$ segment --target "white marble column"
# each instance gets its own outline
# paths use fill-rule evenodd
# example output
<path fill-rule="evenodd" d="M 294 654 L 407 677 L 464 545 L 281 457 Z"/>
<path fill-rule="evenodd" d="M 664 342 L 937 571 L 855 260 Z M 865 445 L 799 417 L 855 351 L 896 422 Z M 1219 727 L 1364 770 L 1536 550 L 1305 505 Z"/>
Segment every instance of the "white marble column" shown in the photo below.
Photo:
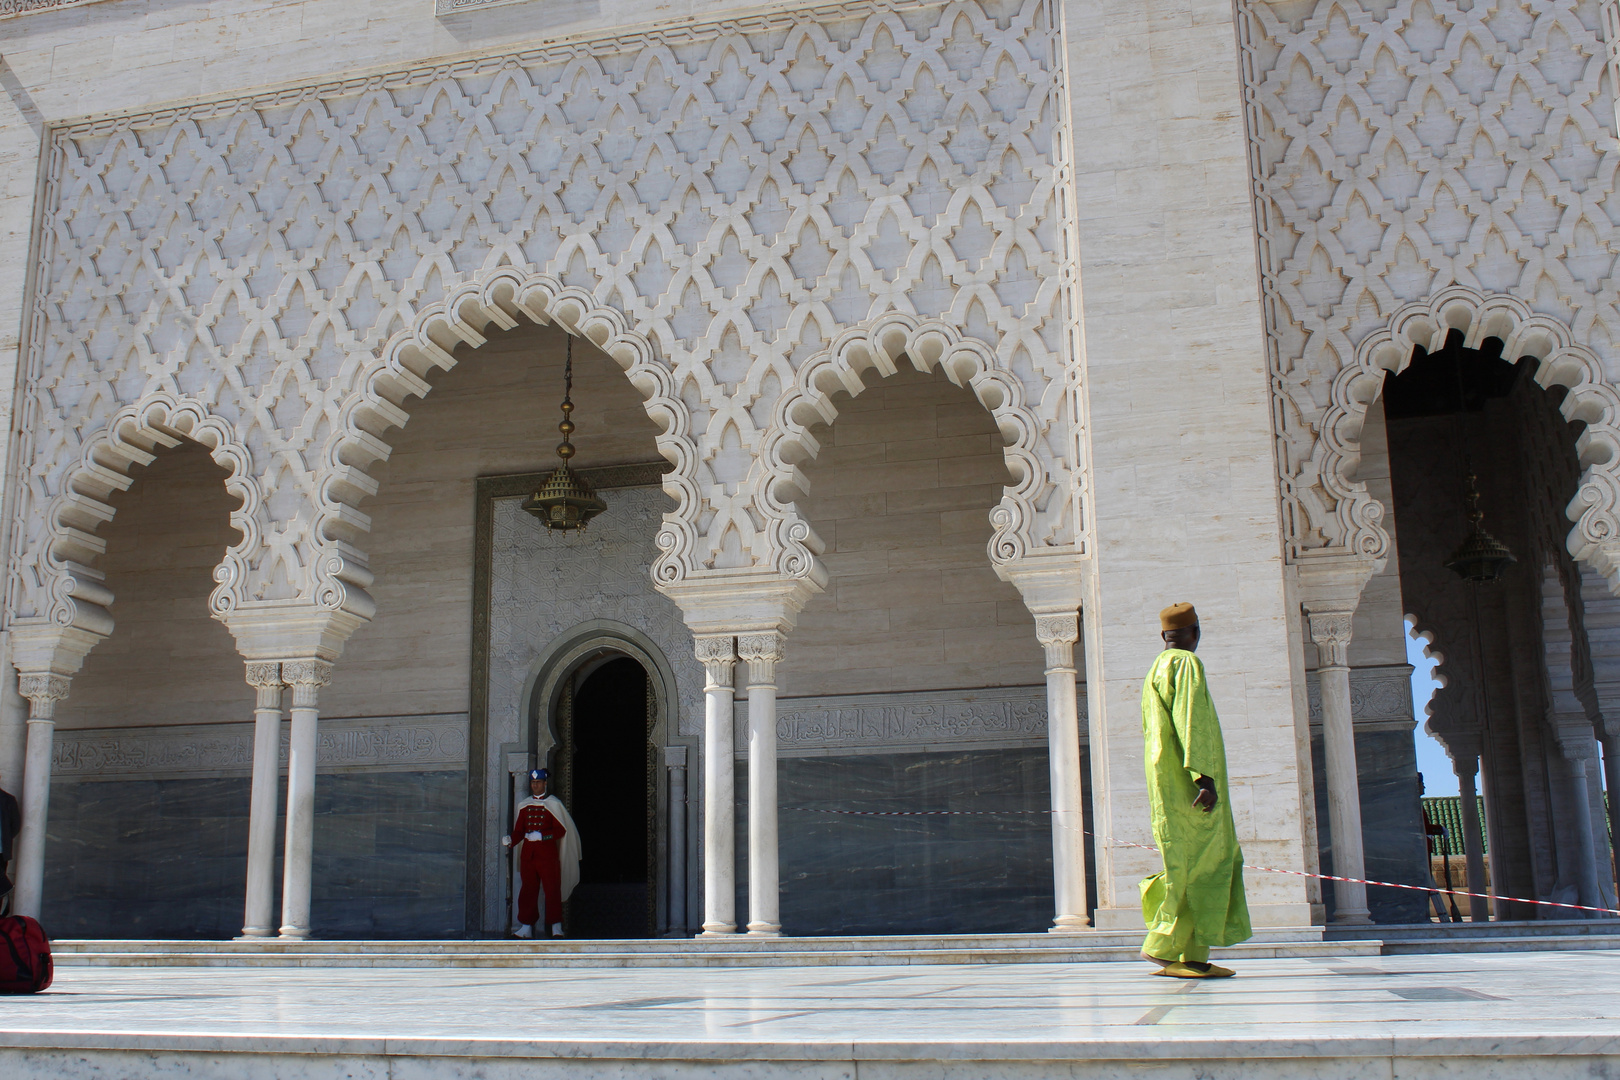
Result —
<path fill-rule="evenodd" d="M 1454 770 L 1458 780 L 1465 855 L 1467 888 L 1470 893 L 1483 894 L 1488 892 L 1483 851 L 1483 838 L 1479 820 L 1476 781 L 1479 764 L 1478 755 L 1467 755 L 1461 760 L 1454 763 Z M 1489 901 L 1482 895 L 1474 895 L 1467 898 L 1471 921 L 1484 922 L 1490 919 Z"/>
<path fill-rule="evenodd" d="M 1055 915 L 1051 933 L 1080 931 L 1090 925 L 1084 855 L 1084 825 L 1078 702 L 1074 648 L 1080 635 L 1077 612 L 1036 615 L 1037 636 L 1044 649 L 1048 716 Z"/>
<path fill-rule="evenodd" d="M 282 663 L 282 680 L 293 689 L 290 729 L 284 857 L 281 937 L 301 939 L 309 937 L 312 876 L 314 798 L 318 742 L 318 690 L 330 682 L 332 665 L 322 660 L 301 660 Z"/>
<path fill-rule="evenodd" d="M 782 655 L 782 635 L 771 632 L 747 634 L 738 638 L 738 657 L 748 663 L 748 777 L 749 911 L 748 934 L 754 936 L 780 936 L 779 891 L 779 863 L 775 668 Z"/>
<path fill-rule="evenodd" d="M 1338 877 L 1365 878 L 1360 798 L 1347 655 L 1352 632 L 1352 613 L 1347 611 L 1309 612 L 1309 626 L 1319 654 L 1318 675 L 1322 708 L 1332 853 L 1332 873 Z M 1365 885 L 1356 882 L 1334 881 L 1335 924 L 1367 924 L 1371 923 Z"/>
<path fill-rule="evenodd" d="M 27 722 L 30 709 L 29 703 L 18 692 L 16 670 L 9 662 L 9 643 L 0 643 L 0 788 L 20 797 L 25 769 L 27 730 Z"/>
<path fill-rule="evenodd" d="M 275 935 L 274 906 L 274 866 L 275 828 L 278 808 L 279 750 L 283 683 L 278 662 L 247 662 L 245 679 L 256 691 L 255 719 L 248 835 L 247 868 L 243 938 L 268 938 Z"/>
<path fill-rule="evenodd" d="M 736 932 L 735 905 L 735 807 L 733 750 L 735 638 L 731 636 L 699 636 L 695 638 L 696 657 L 705 667 L 705 721 L 703 755 L 704 781 L 704 907 L 703 936 L 729 935 Z"/>
<path fill-rule="evenodd" d="M 44 859 L 53 752 L 55 703 L 67 697 L 70 681 L 65 675 L 47 674 L 23 674 L 19 681 L 20 691 L 30 704 L 26 742 L 21 804 L 22 823 L 13 878 L 16 885 L 11 909 L 14 914 L 41 918 L 43 891 Z"/>
<path fill-rule="evenodd" d="M 1578 904 L 1590 907 L 1604 907 L 1604 899 L 1599 883 L 1590 795 L 1587 779 L 1588 760 L 1593 756 L 1594 746 L 1591 739 L 1560 738 L 1561 761 L 1565 775 L 1568 802 L 1572 810 L 1576 871 L 1579 893 Z M 1572 918 L 1594 917 L 1591 912 L 1571 913 Z"/>
<path fill-rule="evenodd" d="M 668 926 L 673 931 L 685 930 L 687 919 L 687 747 L 683 745 L 665 746 L 663 753 L 668 779 L 669 805 L 667 818 L 668 824 Z"/>

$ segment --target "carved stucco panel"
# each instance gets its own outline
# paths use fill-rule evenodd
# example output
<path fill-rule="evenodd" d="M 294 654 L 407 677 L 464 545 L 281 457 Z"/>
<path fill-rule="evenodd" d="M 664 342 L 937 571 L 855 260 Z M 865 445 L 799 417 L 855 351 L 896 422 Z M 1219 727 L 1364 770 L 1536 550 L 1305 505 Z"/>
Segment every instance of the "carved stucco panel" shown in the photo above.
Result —
<path fill-rule="evenodd" d="M 758 460 L 774 414 L 804 364 L 886 313 L 910 319 L 911 334 L 951 343 L 933 358 L 999 406 L 1017 484 L 997 520 L 1017 551 L 1076 542 L 1074 389 L 1064 370 L 1066 229 L 1055 193 L 1068 174 L 1054 136 L 1063 90 L 1050 0 L 935 3 L 842 3 L 695 28 L 564 45 L 73 126 L 53 133 L 38 293 L 31 319 L 12 611 L 20 618 L 58 618 L 51 583 L 64 572 L 48 550 L 81 523 L 58 513 L 97 465 L 89 448 L 119 409 L 163 393 L 228 423 L 251 460 L 256 544 L 240 553 L 223 606 L 308 600 L 367 616 L 366 467 L 387 453 L 386 431 L 403 422 L 428 373 L 489 326 L 558 319 L 615 357 L 647 399 L 670 461 L 672 574 L 776 564 L 784 511 L 759 508 L 770 469 Z M 834 354 L 831 366 L 857 373 L 867 364 Z"/>
<path fill-rule="evenodd" d="M 1459 284 L 1479 297 L 1513 297 L 1525 310 L 1508 321 L 1513 331 L 1536 319 L 1569 328 L 1558 341 L 1516 343 L 1543 360 L 1560 347 L 1610 385 L 1620 333 L 1620 295 L 1611 272 L 1619 249 L 1614 101 L 1605 68 L 1601 5 L 1594 0 L 1463 2 L 1456 0 L 1330 0 L 1278 3 L 1242 0 L 1240 22 L 1263 281 L 1277 414 L 1280 471 L 1290 550 L 1381 547 L 1383 533 L 1375 510 L 1355 476 L 1360 402 L 1367 390 L 1340 376 L 1359 362 L 1376 377 L 1393 359 L 1358 356 L 1358 348 L 1391 325 L 1400 310 Z M 1592 372 L 1566 375 L 1543 368 L 1545 381 L 1591 381 Z M 1610 523 L 1605 517 L 1577 538 L 1589 548 Z M 1601 477 L 1591 485 L 1596 499 L 1615 485 Z M 1589 409 L 1598 416 L 1612 394 L 1597 394 Z M 1493 328 L 1465 327 L 1477 339 Z"/>

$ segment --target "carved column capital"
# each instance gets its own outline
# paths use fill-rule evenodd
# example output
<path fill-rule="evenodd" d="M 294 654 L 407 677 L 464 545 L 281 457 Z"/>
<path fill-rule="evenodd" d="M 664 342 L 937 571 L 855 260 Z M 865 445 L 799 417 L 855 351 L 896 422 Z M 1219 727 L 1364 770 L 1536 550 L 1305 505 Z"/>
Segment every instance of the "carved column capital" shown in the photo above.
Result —
<path fill-rule="evenodd" d="M 246 665 L 246 682 L 256 690 L 256 709 L 279 709 L 284 684 L 281 673 L 281 665 L 276 662 L 248 661 Z"/>
<path fill-rule="evenodd" d="M 750 685 L 774 685 L 775 665 L 783 658 L 784 636 L 775 632 L 762 632 L 737 637 L 737 656 L 748 663 Z"/>
<path fill-rule="evenodd" d="M 1348 668 L 1347 655 L 1353 629 L 1353 613 L 1345 611 L 1307 612 L 1311 636 L 1319 651 L 1319 668 Z"/>
<path fill-rule="evenodd" d="M 1045 650 L 1046 671 L 1074 670 L 1074 646 L 1079 637 L 1079 620 L 1077 612 L 1036 615 L 1036 636 Z"/>
<path fill-rule="evenodd" d="M 734 683 L 733 677 L 736 654 L 735 638 L 730 635 L 707 635 L 694 637 L 695 655 L 698 661 L 704 665 L 706 678 L 705 690 L 733 687 Z"/>
<path fill-rule="evenodd" d="M 270 662 L 248 661 L 246 665 L 246 682 L 258 690 L 272 686 L 279 690 L 283 684 L 281 673 L 281 665 L 277 662 Z"/>
<path fill-rule="evenodd" d="M 312 708 L 316 705 L 319 689 L 330 683 L 334 666 L 329 662 L 317 659 L 305 659 L 284 662 L 280 665 L 282 681 L 293 688 L 293 708 Z"/>
<path fill-rule="evenodd" d="M 71 679 L 63 674 L 48 673 L 24 674 L 19 675 L 19 693 L 31 703 L 30 719 L 41 721 L 53 719 L 55 702 L 67 698 Z"/>

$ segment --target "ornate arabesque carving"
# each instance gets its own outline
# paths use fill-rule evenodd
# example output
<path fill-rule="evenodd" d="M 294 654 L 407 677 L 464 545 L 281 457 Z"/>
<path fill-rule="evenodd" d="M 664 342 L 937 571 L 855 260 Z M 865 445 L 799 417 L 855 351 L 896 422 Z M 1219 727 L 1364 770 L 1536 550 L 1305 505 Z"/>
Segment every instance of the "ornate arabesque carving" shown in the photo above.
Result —
<path fill-rule="evenodd" d="M 749 686 L 774 685 L 776 664 L 784 658 L 784 635 L 774 632 L 756 632 L 738 636 L 736 644 L 736 657 L 748 664 Z"/>
<path fill-rule="evenodd" d="M 1543 383 L 1569 385 L 1566 417 L 1611 423 L 1614 397 L 1602 365 L 1620 340 L 1620 295 L 1611 272 L 1620 244 L 1610 211 L 1619 161 L 1597 4 L 1572 0 L 1464 4 L 1455 0 L 1334 0 L 1288 5 L 1242 0 L 1240 21 L 1263 282 L 1277 413 L 1279 456 L 1290 556 L 1320 548 L 1379 558 L 1387 543 L 1376 504 L 1354 478 L 1363 410 L 1375 391 L 1367 381 L 1406 362 L 1418 337 L 1400 325 L 1427 318 L 1430 334 L 1462 329 L 1475 344 L 1488 335 L 1510 339 L 1508 356 L 1537 355 Z M 1571 541 L 1589 559 L 1606 561 L 1620 461 L 1598 449 L 1585 462 L 1580 519 Z M 1592 439 L 1613 442 L 1606 429 Z"/>
<path fill-rule="evenodd" d="M 736 661 L 735 638 L 729 635 L 701 635 L 694 638 L 694 648 L 696 659 L 703 665 L 705 672 L 705 690 L 733 687 L 734 683 L 734 670 Z"/>
<path fill-rule="evenodd" d="M 1038 615 L 1035 620 L 1037 640 L 1042 644 L 1045 654 L 1045 662 L 1048 673 L 1056 671 L 1073 671 L 1075 667 L 1073 649 L 1079 638 L 1079 616 L 1077 612 Z"/>
<path fill-rule="evenodd" d="M 881 0 L 683 28 L 678 41 L 651 34 L 560 46 L 63 128 L 54 133 L 25 394 L 30 425 L 17 475 L 37 477 L 17 507 L 13 611 L 20 620 L 51 618 L 59 568 L 49 552 L 74 538 L 46 508 L 109 480 L 77 459 L 115 413 L 159 394 L 186 400 L 233 432 L 258 496 L 243 510 L 254 526 L 216 594 L 216 607 L 305 602 L 368 617 L 365 497 L 376 489 L 366 469 L 389 452 L 386 436 L 460 345 L 477 346 L 487 328 L 556 321 L 613 356 L 647 400 L 677 506 L 660 535 L 659 581 L 746 567 L 808 573 L 808 526 L 759 491 L 781 462 L 755 467 L 781 399 L 796 388 L 815 409 L 830 387 L 799 370 L 819 354 L 848 367 L 851 349 L 833 345 L 851 327 L 890 348 L 886 312 L 900 313 L 926 359 L 974 386 L 1008 433 L 1015 484 L 997 514 L 998 557 L 1075 542 L 1076 446 L 1063 348 L 1065 230 L 1056 193 L 1069 168 L 1054 132 L 1061 113 L 1060 56 L 1049 0 L 966 0 L 940 5 Z"/>
<path fill-rule="evenodd" d="M 67 697 L 71 681 L 67 676 L 51 673 L 19 675 L 19 694 L 33 705 L 31 717 L 37 719 L 47 719 L 51 717 L 55 703 Z"/>
<path fill-rule="evenodd" d="M 1348 666 L 1348 650 L 1353 630 L 1353 612 L 1341 611 L 1309 612 L 1307 617 L 1311 638 L 1318 648 L 1318 669 L 1333 668 L 1343 668 Z"/>

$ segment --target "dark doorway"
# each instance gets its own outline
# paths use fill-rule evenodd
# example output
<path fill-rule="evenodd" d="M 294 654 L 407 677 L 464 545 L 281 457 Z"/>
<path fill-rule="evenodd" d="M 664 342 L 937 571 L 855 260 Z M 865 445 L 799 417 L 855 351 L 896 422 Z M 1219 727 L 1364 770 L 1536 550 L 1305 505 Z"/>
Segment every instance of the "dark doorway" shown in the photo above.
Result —
<path fill-rule="evenodd" d="M 647 673 L 637 661 L 623 656 L 597 667 L 580 683 L 574 695 L 565 750 L 571 812 L 580 831 L 583 850 L 580 881 L 568 905 L 568 935 L 589 938 L 648 937 L 654 935 L 653 881 L 651 871 L 653 794 L 649 736 L 652 718 Z"/>

